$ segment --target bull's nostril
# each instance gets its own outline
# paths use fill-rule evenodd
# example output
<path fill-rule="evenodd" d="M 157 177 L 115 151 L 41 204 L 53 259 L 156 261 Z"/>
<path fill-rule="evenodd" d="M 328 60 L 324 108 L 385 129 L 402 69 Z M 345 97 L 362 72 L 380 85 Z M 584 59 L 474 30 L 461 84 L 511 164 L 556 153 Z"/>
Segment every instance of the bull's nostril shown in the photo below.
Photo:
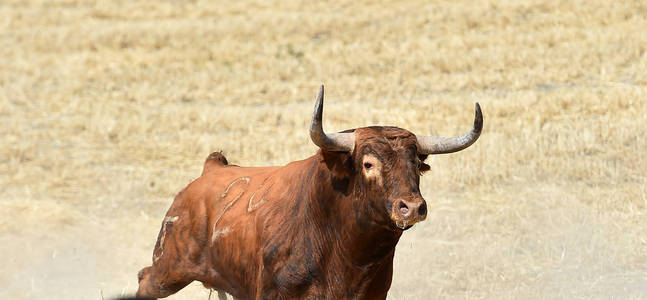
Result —
<path fill-rule="evenodd" d="M 399 209 L 402 214 L 402 215 L 406 216 L 409 212 L 409 208 L 404 201 L 400 201 L 399 204 Z"/>
<path fill-rule="evenodd" d="M 421 216 L 425 216 L 427 212 L 427 207 L 426 202 L 423 201 L 418 210 L 418 214 Z"/>

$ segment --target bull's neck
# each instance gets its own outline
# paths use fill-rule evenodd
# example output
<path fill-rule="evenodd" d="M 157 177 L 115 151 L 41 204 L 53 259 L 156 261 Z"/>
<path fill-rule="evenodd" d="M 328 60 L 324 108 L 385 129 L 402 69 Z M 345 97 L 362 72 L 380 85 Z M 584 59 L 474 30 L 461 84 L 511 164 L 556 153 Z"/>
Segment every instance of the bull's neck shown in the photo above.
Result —
<path fill-rule="evenodd" d="M 312 176 L 306 176 L 313 181 L 305 183 L 310 189 L 307 208 L 310 214 L 317 220 L 327 220 L 321 223 L 314 222 L 313 225 L 318 226 L 317 230 L 331 239 L 334 246 L 333 254 L 345 264 L 351 266 L 365 269 L 373 266 L 377 268 L 384 263 L 392 263 L 393 254 L 401 233 L 389 229 L 384 226 L 370 221 L 353 207 L 353 202 L 361 201 L 353 190 L 353 184 L 349 178 L 335 178 L 322 161 L 320 155 L 314 155 L 312 163 Z"/>

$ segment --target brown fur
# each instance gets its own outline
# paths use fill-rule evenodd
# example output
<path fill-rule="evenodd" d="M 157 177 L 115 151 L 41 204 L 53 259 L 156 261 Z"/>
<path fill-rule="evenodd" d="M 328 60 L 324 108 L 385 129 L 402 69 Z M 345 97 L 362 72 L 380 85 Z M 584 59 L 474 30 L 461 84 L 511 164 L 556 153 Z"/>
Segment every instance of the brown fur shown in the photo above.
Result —
<path fill-rule="evenodd" d="M 397 127 L 368 127 L 355 130 L 356 146 L 353 153 L 319 151 L 312 157 L 280 167 L 248 167 L 230 166 L 222 154 L 214 153 L 207 158 L 202 175 L 178 194 L 166 215 L 154 253 L 153 265 L 140 270 L 138 297 L 165 297 L 176 292 L 194 280 L 201 281 L 207 286 L 243 299 L 283 299 L 302 298 L 349 299 L 385 299 L 391 283 L 395 247 L 403 231 L 396 226 L 394 201 L 401 199 L 425 205 L 419 190 L 420 173 L 430 168 L 423 162 L 426 156 L 418 156 L 416 136 Z M 362 175 L 362 158 L 367 152 L 380 159 L 382 185 Z M 426 210 L 409 219 L 399 216 L 408 225 L 424 219 Z"/>

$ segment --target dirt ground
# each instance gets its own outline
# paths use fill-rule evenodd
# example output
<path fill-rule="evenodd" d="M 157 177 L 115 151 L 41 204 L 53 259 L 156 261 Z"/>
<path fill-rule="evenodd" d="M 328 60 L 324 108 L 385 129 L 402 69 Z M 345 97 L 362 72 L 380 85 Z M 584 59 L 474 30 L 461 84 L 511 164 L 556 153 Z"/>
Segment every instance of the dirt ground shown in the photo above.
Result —
<path fill-rule="evenodd" d="M 203 159 L 212 151 L 222 150 L 231 162 L 242 165 L 280 165 L 312 155 L 317 150 L 308 138 L 308 126 L 318 85 L 326 83 L 325 130 L 333 131 L 370 125 L 396 125 L 420 134 L 457 135 L 469 130 L 476 100 L 482 104 L 485 121 L 484 133 L 475 145 L 457 154 L 430 157 L 432 171 L 423 176 L 421 187 L 430 207 L 428 219 L 405 233 L 397 248 L 391 299 L 647 299 L 647 2 L 641 1 L 349 1 L 322 4 L 305 1 L 271 1 L 224 3 L 209 1 L 145 1 L 5 0 L 0 2 L 0 258 L 0 299 L 104 299 L 135 293 L 137 271 L 151 263 L 152 251 L 162 219 L 174 195 L 201 172 Z M 196 282 L 169 299 L 208 299 L 209 292 Z"/>

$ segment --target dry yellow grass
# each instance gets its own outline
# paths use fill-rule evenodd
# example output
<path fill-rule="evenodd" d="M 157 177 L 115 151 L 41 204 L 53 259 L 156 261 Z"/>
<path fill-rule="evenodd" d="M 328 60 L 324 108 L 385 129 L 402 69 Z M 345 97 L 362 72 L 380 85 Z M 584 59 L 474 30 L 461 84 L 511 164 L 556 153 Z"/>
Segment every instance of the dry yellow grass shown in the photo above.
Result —
<path fill-rule="evenodd" d="M 640 1 L 364 1 L 313 4 L 308 1 L 215 3 L 211 1 L 35 1 L 5 0 L 0 5 L 0 255 L 3 259 L 0 275 L 0 299 L 81 299 L 109 297 L 136 290 L 136 271 L 149 263 L 161 219 L 174 194 L 199 174 L 204 157 L 212 150 L 223 150 L 231 162 L 246 165 L 273 165 L 307 157 L 316 151 L 306 133 L 317 86 L 323 82 L 327 89 L 325 128 L 329 131 L 376 124 L 395 125 L 420 133 L 454 136 L 470 128 L 474 101 L 482 103 L 486 125 L 481 139 L 471 148 L 458 154 L 432 157 L 432 171 L 422 179 L 423 194 L 431 205 L 429 219 L 404 235 L 397 252 L 391 299 L 647 299 L 647 181 L 647 3 Z M 171 299 L 206 298 L 209 292 L 194 284 Z"/>

